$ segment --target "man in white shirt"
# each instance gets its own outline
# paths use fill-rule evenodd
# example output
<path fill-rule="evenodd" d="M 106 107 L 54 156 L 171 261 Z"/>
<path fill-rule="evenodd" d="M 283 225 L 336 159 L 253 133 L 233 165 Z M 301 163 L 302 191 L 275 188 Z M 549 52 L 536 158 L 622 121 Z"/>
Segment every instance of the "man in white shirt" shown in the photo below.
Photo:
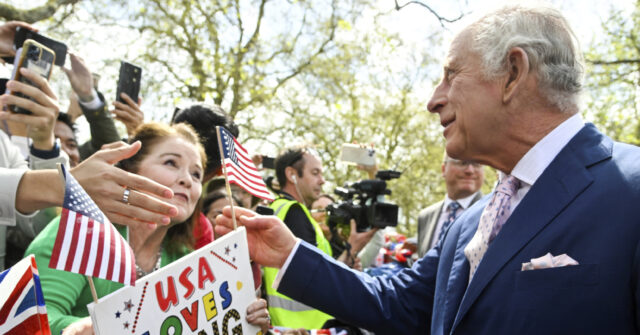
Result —
<path fill-rule="evenodd" d="M 441 169 L 446 188 L 446 192 L 445 199 L 431 205 L 420 212 L 418 218 L 418 253 L 419 257 L 423 257 L 428 250 L 434 247 L 437 243 L 444 235 L 454 220 L 458 217 L 468 208 L 482 197 L 480 190 L 484 179 L 484 166 L 471 161 L 463 161 L 451 158 L 445 153 Z"/>

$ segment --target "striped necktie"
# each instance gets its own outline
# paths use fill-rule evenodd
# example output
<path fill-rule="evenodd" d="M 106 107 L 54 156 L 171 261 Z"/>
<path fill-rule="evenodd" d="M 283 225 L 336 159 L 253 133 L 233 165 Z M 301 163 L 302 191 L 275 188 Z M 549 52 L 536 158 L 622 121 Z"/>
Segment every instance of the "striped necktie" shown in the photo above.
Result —
<path fill-rule="evenodd" d="M 446 220 L 443 224 L 440 230 L 437 241 L 435 242 L 437 243 L 441 241 L 445 233 L 449 228 L 453 222 L 457 217 L 457 215 L 461 206 L 458 202 L 454 201 L 447 206 L 447 210 L 448 216 Z"/>

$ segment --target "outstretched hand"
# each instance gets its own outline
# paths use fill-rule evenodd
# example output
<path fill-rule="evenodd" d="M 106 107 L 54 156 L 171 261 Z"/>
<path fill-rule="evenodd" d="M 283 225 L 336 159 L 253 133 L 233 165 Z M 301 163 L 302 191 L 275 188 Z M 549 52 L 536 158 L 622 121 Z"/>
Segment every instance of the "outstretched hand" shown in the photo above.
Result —
<path fill-rule="evenodd" d="M 90 102 L 93 98 L 93 78 L 91 72 L 82 58 L 72 53 L 69 53 L 71 64 L 71 68 L 62 68 L 68 78 L 73 90 L 81 101 L 86 102 Z"/>
<path fill-rule="evenodd" d="M 119 161 L 133 156 L 141 147 L 141 142 L 136 142 L 130 145 L 123 142 L 116 142 L 105 146 L 100 150 L 71 170 L 72 174 L 109 219 L 113 222 L 130 226 L 146 223 L 151 228 L 155 228 L 157 224 L 166 225 L 170 223 L 170 217 L 177 215 L 178 211 L 176 207 L 162 200 L 173 198 L 173 193 L 170 189 L 147 178 L 120 169 L 112 165 Z M 130 194 L 127 203 L 123 202 L 123 195 L 125 187 L 130 189 Z"/>
<path fill-rule="evenodd" d="M 256 262 L 264 266 L 279 268 L 283 265 L 296 243 L 297 239 L 281 220 L 275 216 L 263 216 L 245 208 L 235 207 L 234 208 L 238 224 L 246 227 L 250 257 Z M 217 234 L 222 235 L 226 234 L 233 230 L 233 224 L 231 215 L 231 208 L 228 206 L 223 209 L 223 213 L 216 218 L 216 223 L 215 230 Z"/>

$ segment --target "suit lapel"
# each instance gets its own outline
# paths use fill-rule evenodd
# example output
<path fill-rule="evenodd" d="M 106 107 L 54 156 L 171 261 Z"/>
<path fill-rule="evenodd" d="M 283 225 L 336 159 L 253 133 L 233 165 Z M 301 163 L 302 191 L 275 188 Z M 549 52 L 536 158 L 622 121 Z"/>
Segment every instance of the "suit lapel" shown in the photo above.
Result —
<path fill-rule="evenodd" d="M 586 167 L 610 157 L 613 143 L 596 131 L 594 126 L 587 126 L 581 130 L 557 156 L 534 184 L 507 221 L 498 235 L 492 243 L 484 256 L 472 281 L 467 288 L 460 305 L 452 329 L 456 327 L 486 286 L 505 264 L 510 261 L 513 257 L 583 191 L 592 183 L 593 179 Z M 473 233 L 475 232 L 479 218 L 474 216 Z M 468 243 L 471 238 L 466 234 L 460 237 L 466 239 L 464 245 Z M 468 278 L 468 261 L 465 260 L 466 273 Z"/>
<path fill-rule="evenodd" d="M 444 201 L 441 201 L 439 206 L 436 207 L 437 211 L 431 213 L 427 216 L 425 221 L 426 225 L 425 229 L 427 229 L 425 233 L 425 239 L 424 244 L 425 248 L 424 253 L 426 253 L 430 248 L 431 241 L 433 238 L 434 233 L 443 207 Z"/>

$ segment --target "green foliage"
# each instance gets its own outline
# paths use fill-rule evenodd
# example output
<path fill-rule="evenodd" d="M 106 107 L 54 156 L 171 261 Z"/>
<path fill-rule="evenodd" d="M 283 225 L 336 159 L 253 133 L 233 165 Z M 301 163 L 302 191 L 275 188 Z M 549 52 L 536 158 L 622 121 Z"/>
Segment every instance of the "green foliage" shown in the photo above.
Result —
<path fill-rule="evenodd" d="M 586 58 L 588 62 L 586 87 L 590 97 L 587 101 L 587 108 L 586 115 L 610 136 L 619 141 L 640 145 L 640 111 L 638 110 L 640 79 L 640 2 L 636 2 L 634 11 L 630 13 L 619 11 L 612 12 L 611 18 L 602 25 L 606 35 L 590 48 L 586 54 Z"/>

